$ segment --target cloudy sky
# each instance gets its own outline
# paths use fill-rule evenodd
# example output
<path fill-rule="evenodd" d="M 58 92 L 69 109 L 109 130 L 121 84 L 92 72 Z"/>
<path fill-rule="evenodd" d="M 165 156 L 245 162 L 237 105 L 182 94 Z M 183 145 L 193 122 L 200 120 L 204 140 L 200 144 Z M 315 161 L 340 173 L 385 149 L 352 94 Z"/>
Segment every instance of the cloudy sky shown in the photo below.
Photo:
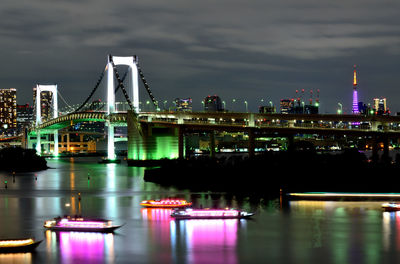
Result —
<path fill-rule="evenodd" d="M 204 96 L 218 94 L 226 103 L 226 108 L 238 111 L 245 111 L 244 99 L 248 101 L 249 110 L 256 111 L 262 100 L 278 104 L 280 99 L 295 97 L 295 89 L 320 89 L 321 113 L 333 113 L 341 102 L 347 112 L 351 108 L 353 64 L 357 65 L 359 81 L 359 96 L 361 101 L 371 104 L 373 97 L 387 97 L 391 112 L 400 112 L 400 96 L 398 83 L 400 54 L 400 2 L 396 0 L 357 0 L 335 1 L 313 0 L 284 0 L 280 1 L 262 0 L 203 0 L 199 1 L 181 0 L 64 0 L 2 0 L 0 7 L 0 46 L 2 62 L 0 72 L 0 87 L 7 88 L 12 87 L 17 88 L 18 104 L 32 102 L 32 87 L 37 83 L 57 83 L 62 96 L 71 104 L 80 103 L 87 97 L 105 66 L 107 54 L 126 56 L 135 54 L 139 56 L 140 64 L 155 96 L 160 101 L 192 97 L 194 109 L 200 109 Z M 149 100 L 141 85 L 141 101 Z M 232 104 L 232 98 L 237 100 L 236 106 Z"/>

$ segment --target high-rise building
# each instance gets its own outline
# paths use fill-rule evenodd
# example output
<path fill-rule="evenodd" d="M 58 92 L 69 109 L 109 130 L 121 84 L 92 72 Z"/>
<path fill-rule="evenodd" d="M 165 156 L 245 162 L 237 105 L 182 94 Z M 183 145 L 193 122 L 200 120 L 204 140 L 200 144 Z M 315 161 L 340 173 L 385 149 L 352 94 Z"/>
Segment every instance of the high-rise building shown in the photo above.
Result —
<path fill-rule="evenodd" d="M 260 106 L 259 109 L 259 113 L 276 113 L 276 107 L 274 106 Z"/>
<path fill-rule="evenodd" d="M 292 112 L 292 110 L 294 106 L 294 100 L 292 99 L 282 99 L 280 102 L 280 112 L 283 114 L 287 114 L 291 112 Z"/>
<path fill-rule="evenodd" d="M 222 102 L 219 96 L 215 95 L 213 96 L 207 96 L 204 100 L 204 111 L 211 112 L 217 112 L 222 111 L 224 110 L 222 104 Z"/>
<path fill-rule="evenodd" d="M 358 97 L 357 85 L 356 70 L 356 65 L 354 65 L 353 85 L 353 95 L 352 112 L 354 114 L 359 114 Z"/>
<path fill-rule="evenodd" d="M 387 107 L 387 103 L 386 98 L 374 98 L 373 101 L 374 108 L 376 116 L 377 115 L 381 115 L 388 114 L 389 112 Z"/>
<path fill-rule="evenodd" d="M 45 121 L 53 117 L 52 101 L 53 97 L 53 93 L 50 91 L 42 91 L 40 94 L 40 101 L 41 113 L 42 121 Z M 34 87 L 33 90 L 33 105 L 35 105 L 35 107 L 38 107 L 34 104 L 36 104 L 36 87 Z M 34 118 L 36 118 L 36 112 L 34 112 Z"/>
<path fill-rule="evenodd" d="M 192 110 L 192 99 L 190 98 L 183 99 L 177 98 L 174 101 L 176 111 L 187 111 L 191 112 Z"/>
<path fill-rule="evenodd" d="M 33 107 L 28 104 L 24 104 L 26 105 L 17 105 L 17 125 L 18 131 L 22 131 L 25 128 L 30 127 L 33 122 Z"/>
<path fill-rule="evenodd" d="M 10 88 L 6 89 L 0 89 L 0 128 L 3 129 L 16 129 L 17 127 L 17 122 L 16 101 L 16 89 L 14 88 Z"/>

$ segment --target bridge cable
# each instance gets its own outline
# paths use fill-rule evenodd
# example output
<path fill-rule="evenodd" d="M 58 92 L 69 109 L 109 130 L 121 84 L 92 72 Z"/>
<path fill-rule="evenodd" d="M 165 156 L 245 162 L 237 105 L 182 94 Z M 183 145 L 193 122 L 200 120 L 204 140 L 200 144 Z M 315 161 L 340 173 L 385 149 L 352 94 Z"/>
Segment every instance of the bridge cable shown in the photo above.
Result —
<path fill-rule="evenodd" d="M 105 68 L 100 75 L 98 80 L 95 86 L 92 90 L 88 97 L 87 98 L 74 112 L 77 112 L 83 108 L 91 98 L 98 88 L 103 78 L 106 71 L 106 68 Z"/>
<path fill-rule="evenodd" d="M 138 72 L 145 87 L 145 88 L 147 91 L 153 103 L 156 108 L 156 111 L 158 108 L 158 103 L 155 99 L 149 86 L 145 78 L 142 70 L 139 64 L 137 64 Z"/>
<path fill-rule="evenodd" d="M 121 79 L 121 80 L 123 83 L 128 73 L 128 69 L 124 74 L 122 78 Z M 118 85 L 115 90 L 114 93 L 118 93 L 116 92 L 119 90 L 120 86 Z"/>
<path fill-rule="evenodd" d="M 115 64 L 114 63 L 111 54 L 110 57 L 110 61 L 112 65 L 116 78 L 118 82 L 118 87 L 120 87 L 130 108 L 134 113 L 136 116 L 137 114 L 134 108 L 127 92 L 123 83 L 123 82 L 120 77 L 117 69 Z"/>

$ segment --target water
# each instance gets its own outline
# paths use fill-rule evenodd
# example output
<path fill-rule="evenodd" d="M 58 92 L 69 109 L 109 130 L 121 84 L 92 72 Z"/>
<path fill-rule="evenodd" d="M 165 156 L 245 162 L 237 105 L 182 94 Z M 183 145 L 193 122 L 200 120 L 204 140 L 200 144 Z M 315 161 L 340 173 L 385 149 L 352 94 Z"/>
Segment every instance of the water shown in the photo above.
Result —
<path fill-rule="evenodd" d="M 52 169 L 36 173 L 17 174 L 14 182 L 12 174 L 0 174 L 0 238 L 34 236 L 37 240 L 44 240 L 34 253 L 14 254 L 0 254 L 0 263 L 339 263 L 397 263 L 400 259 L 400 213 L 383 213 L 380 207 L 383 202 L 354 202 L 292 201 L 285 210 L 280 209 L 279 199 L 252 202 L 248 199 L 240 199 L 224 194 L 192 193 L 186 190 L 177 190 L 173 188 L 161 188 L 157 184 L 143 182 L 143 168 L 128 167 L 124 164 L 96 164 L 97 158 L 77 158 L 61 160 L 49 160 L 48 164 Z M 213 207 L 238 207 L 248 211 L 256 211 L 254 220 L 197 220 L 175 221 L 170 218 L 168 210 L 140 208 L 139 202 L 145 199 L 170 197 L 176 196 L 193 201 L 194 206 Z M 44 231 L 43 221 L 63 214 L 79 214 L 107 218 L 124 225 L 113 234 Z M 7 190 L 3 187 L 7 180 Z M 78 200 L 78 192 L 81 196 L 81 201 Z"/>

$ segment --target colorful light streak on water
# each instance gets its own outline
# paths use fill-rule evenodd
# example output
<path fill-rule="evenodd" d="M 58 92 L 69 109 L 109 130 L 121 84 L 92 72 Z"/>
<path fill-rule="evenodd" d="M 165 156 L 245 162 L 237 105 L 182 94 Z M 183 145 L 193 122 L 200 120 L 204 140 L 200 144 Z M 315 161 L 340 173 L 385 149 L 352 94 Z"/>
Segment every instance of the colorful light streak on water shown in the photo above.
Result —
<path fill-rule="evenodd" d="M 9 253 L 7 254 L 0 254 L 0 263 L 26 263 L 24 264 L 32 263 L 32 253 Z"/>
<path fill-rule="evenodd" d="M 82 232 L 59 232 L 57 236 L 59 240 L 59 243 L 61 258 L 65 263 L 101 263 L 109 261 L 114 261 L 114 241 L 113 234 L 94 233 Z"/>
<path fill-rule="evenodd" d="M 175 228 L 171 228 L 171 237 L 177 237 L 178 232 L 180 235 L 185 234 L 186 239 L 187 261 L 189 263 L 238 263 L 236 252 L 238 231 L 239 220 L 235 219 L 220 220 L 190 220 L 171 222 L 171 225 L 175 224 Z"/>

